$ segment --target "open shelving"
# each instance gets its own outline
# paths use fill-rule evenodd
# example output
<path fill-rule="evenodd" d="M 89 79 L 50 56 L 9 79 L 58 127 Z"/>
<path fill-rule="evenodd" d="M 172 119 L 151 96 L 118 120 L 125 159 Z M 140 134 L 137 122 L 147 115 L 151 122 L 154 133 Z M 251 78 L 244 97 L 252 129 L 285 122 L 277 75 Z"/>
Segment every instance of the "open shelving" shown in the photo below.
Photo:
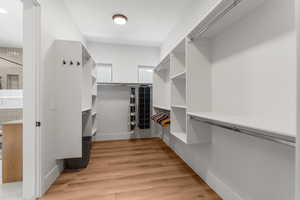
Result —
<path fill-rule="evenodd" d="M 184 109 L 172 107 L 171 114 L 171 134 L 180 140 L 185 143 L 187 143 L 187 134 L 186 130 L 187 124 L 186 125 L 187 119 L 186 110 Z"/>
<path fill-rule="evenodd" d="M 170 111 L 172 109 L 169 107 L 161 106 L 157 105 L 153 105 L 154 108 L 167 111 Z"/>
<path fill-rule="evenodd" d="M 153 85 L 153 103 L 156 107 L 165 108 L 170 110 L 171 90 L 170 70 L 170 55 L 163 59 L 163 60 L 154 71 L 153 80 L 154 80 Z"/>
<path fill-rule="evenodd" d="M 284 23 L 291 12 L 291 6 L 282 6 L 283 2 L 278 0 L 272 3 L 264 0 L 220 0 L 215 3 L 206 15 L 194 28 L 169 54 L 169 72 L 170 84 L 171 96 L 170 100 L 171 116 L 171 133 L 185 143 L 204 143 L 211 142 L 213 128 L 207 121 L 221 123 L 242 129 L 254 131 L 262 135 L 266 133 L 273 137 L 286 140 L 293 143 L 296 136 L 294 114 L 295 107 L 286 97 L 295 95 L 293 82 L 283 81 L 293 77 L 293 64 L 289 58 L 288 41 L 283 38 L 276 40 L 268 40 L 278 36 L 280 32 L 277 24 L 273 23 L 275 16 L 284 31 L 291 27 Z M 157 68 L 157 75 L 167 68 L 161 64 Z M 155 79 L 154 84 L 161 85 L 160 79 Z M 154 94 L 158 92 L 161 88 L 154 88 Z M 164 107 L 163 104 L 153 103 L 159 107 Z M 256 15 L 248 15 L 254 11 Z M 283 70 L 282 66 L 289 66 Z"/>
<path fill-rule="evenodd" d="M 250 135 L 272 140 L 277 142 L 282 139 L 289 142 L 295 141 L 295 133 L 292 115 L 293 109 L 286 100 L 278 98 L 278 94 L 285 96 L 293 96 L 292 90 L 286 89 L 278 90 L 283 84 L 287 88 L 293 88 L 292 84 L 288 85 L 283 80 L 292 76 L 292 69 L 279 70 L 286 65 L 285 61 L 289 59 L 289 53 L 284 53 L 280 50 L 280 44 L 277 40 L 266 44 L 258 38 L 265 37 L 263 38 L 273 37 L 272 32 L 277 26 L 269 25 L 272 20 L 271 8 L 280 7 L 278 0 L 276 4 L 267 3 L 261 0 L 251 1 L 219 1 L 206 17 L 195 28 L 188 36 L 190 42 L 187 43 L 187 51 L 186 55 L 187 65 L 187 98 L 189 121 L 188 126 L 196 128 L 192 123 L 209 124 L 234 130 L 235 132 L 250 131 Z M 258 8 L 263 2 L 266 9 L 258 9 L 256 16 L 247 16 L 248 12 Z M 205 131 L 197 131 L 200 136 L 207 136 L 211 134 L 212 130 L 208 129 Z M 265 26 L 269 26 L 270 32 L 263 31 Z M 255 25 L 259 16 L 261 21 L 258 26 Z M 279 80 L 278 76 L 286 78 Z M 254 24 L 250 28 L 248 24 Z"/>
<path fill-rule="evenodd" d="M 92 136 L 94 140 L 97 133 L 97 109 L 96 107 L 98 92 L 97 80 L 96 75 L 96 64 L 93 60 L 92 67 L 92 74 L 91 72 L 92 78 L 92 109 L 91 113 L 92 123 L 92 129 L 91 136 Z"/>
<path fill-rule="evenodd" d="M 171 77 L 175 77 L 184 73 L 186 69 L 186 51 L 185 47 L 186 42 L 185 40 L 186 39 L 182 40 L 172 52 L 170 56 L 171 67 L 170 74 Z"/>

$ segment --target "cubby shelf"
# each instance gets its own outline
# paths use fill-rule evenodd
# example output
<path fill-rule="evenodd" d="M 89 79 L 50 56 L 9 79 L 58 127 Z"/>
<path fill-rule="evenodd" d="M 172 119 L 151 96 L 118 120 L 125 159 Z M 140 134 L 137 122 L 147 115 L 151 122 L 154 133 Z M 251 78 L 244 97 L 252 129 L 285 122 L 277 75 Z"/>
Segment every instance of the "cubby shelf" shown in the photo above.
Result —
<path fill-rule="evenodd" d="M 187 106 L 185 105 L 171 105 L 172 108 L 187 109 Z"/>
<path fill-rule="evenodd" d="M 187 134 L 186 133 L 178 132 L 171 132 L 172 135 L 176 137 L 176 138 L 180 140 L 184 143 L 187 144 L 188 143 L 187 138 Z"/>
<path fill-rule="evenodd" d="M 186 79 L 186 72 L 184 71 L 182 72 L 181 72 L 171 77 L 172 80 L 181 79 Z"/>
<path fill-rule="evenodd" d="M 159 109 L 169 111 L 171 110 L 171 108 L 167 106 L 155 105 L 153 105 L 153 107 Z"/>

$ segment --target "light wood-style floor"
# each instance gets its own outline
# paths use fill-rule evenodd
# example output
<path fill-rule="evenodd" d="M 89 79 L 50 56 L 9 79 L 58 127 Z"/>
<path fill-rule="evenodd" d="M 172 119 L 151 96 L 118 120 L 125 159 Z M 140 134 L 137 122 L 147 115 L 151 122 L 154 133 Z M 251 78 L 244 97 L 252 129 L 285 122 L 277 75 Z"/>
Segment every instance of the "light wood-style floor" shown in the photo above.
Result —
<path fill-rule="evenodd" d="M 174 152 L 159 139 L 140 139 L 138 140 L 110 141 L 106 142 L 98 142 L 93 145 L 91 160 L 88 168 L 84 169 L 79 172 L 64 172 L 41 200 L 222 200 L 216 193 L 179 158 Z"/>

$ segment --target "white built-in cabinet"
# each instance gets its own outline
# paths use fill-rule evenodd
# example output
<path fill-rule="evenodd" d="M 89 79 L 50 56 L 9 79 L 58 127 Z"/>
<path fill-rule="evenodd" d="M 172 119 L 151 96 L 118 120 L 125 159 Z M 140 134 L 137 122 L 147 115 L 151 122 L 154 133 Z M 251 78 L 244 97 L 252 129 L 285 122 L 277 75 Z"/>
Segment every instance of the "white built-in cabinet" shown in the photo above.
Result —
<path fill-rule="evenodd" d="M 95 63 L 94 61 L 86 49 L 80 42 L 74 41 L 68 41 L 58 40 L 54 42 L 55 48 L 55 73 L 55 78 L 53 82 L 55 86 L 55 95 L 53 108 L 55 106 L 55 132 L 52 134 L 56 134 L 56 158 L 58 159 L 75 158 L 82 157 L 82 137 L 91 137 L 95 135 L 97 131 L 96 126 L 96 101 L 97 95 L 96 74 Z"/>
<path fill-rule="evenodd" d="M 295 103 L 287 99 L 296 97 L 294 81 L 287 81 L 295 72 L 295 64 L 292 57 L 294 50 L 292 40 L 283 37 L 273 41 L 266 38 L 276 38 L 276 30 L 267 30 L 263 36 L 259 30 L 255 31 L 256 26 L 249 20 L 249 26 L 245 26 L 245 20 L 239 21 L 257 10 L 266 9 L 264 13 L 273 13 L 263 6 L 265 1 L 261 0 L 249 1 L 223 0 L 217 1 L 214 6 L 189 34 L 178 43 L 156 68 L 154 74 L 154 108 L 169 109 L 171 114 L 171 128 L 170 133 L 185 144 L 202 143 L 211 143 L 212 133 L 212 127 L 217 126 L 227 128 L 236 132 L 250 135 L 275 142 L 295 146 L 296 131 L 295 126 Z M 264 25 L 271 29 L 275 27 L 269 23 L 276 23 L 268 14 L 269 24 Z M 261 40 L 261 44 L 251 43 L 251 41 L 257 41 L 257 37 Z M 257 23 L 264 23 L 265 20 Z M 289 26 L 289 22 L 284 26 Z M 251 33 L 256 31 L 256 35 Z"/>

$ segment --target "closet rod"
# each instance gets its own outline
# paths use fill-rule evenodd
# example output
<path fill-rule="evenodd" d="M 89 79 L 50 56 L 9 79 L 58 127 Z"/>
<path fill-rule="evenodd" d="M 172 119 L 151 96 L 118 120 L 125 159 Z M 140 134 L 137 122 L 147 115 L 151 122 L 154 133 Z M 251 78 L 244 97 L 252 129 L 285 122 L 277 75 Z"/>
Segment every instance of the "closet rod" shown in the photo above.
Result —
<path fill-rule="evenodd" d="M 202 28 L 200 30 L 195 36 L 191 36 L 189 39 L 192 41 L 197 39 L 198 38 L 207 31 L 208 31 L 209 28 L 220 19 L 224 17 L 227 14 L 233 9 L 240 4 L 243 0 L 234 0 L 231 4 L 218 14 L 208 23 Z"/>
<path fill-rule="evenodd" d="M 269 141 L 273 142 L 290 146 L 295 147 L 296 145 L 294 140 L 290 139 L 286 139 L 279 137 L 274 136 L 270 134 L 270 132 L 265 131 L 261 130 L 249 129 L 237 127 L 233 125 L 232 126 L 228 125 L 225 125 L 221 123 L 208 121 L 204 119 L 199 118 L 194 116 L 190 116 L 191 119 L 197 120 L 207 124 L 225 129 L 233 131 L 239 133 L 254 137 Z"/>

